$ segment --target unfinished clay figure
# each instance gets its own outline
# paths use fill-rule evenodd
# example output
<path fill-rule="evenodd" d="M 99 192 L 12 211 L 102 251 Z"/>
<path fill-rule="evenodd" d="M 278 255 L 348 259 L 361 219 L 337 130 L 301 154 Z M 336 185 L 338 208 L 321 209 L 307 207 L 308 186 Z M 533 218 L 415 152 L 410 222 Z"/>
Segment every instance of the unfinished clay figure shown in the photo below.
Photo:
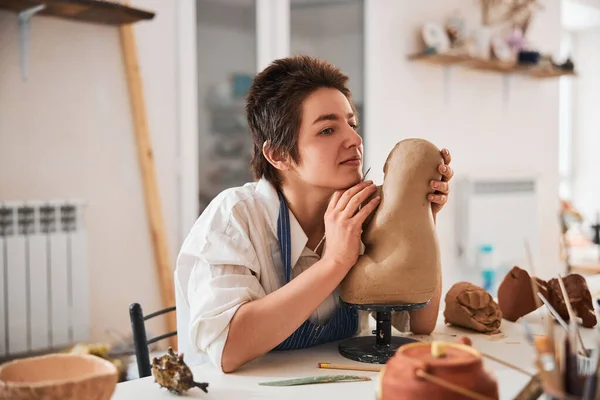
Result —
<path fill-rule="evenodd" d="M 537 309 L 541 304 L 541 300 L 536 303 L 533 293 L 532 284 L 533 279 L 538 291 L 547 298 L 548 296 L 546 282 L 535 277 L 531 278 L 528 272 L 515 265 L 504 278 L 498 289 L 498 306 L 502 312 L 503 318 L 513 322 Z"/>
<path fill-rule="evenodd" d="M 469 282 L 459 282 L 452 286 L 445 298 L 445 307 L 444 314 L 445 322 L 450 324 L 467 328 L 484 333 L 494 333 L 500 328 L 502 317 L 502 313 L 490 294 L 483 289 Z"/>
<path fill-rule="evenodd" d="M 378 191 L 381 196 L 381 203 L 371 219 L 366 224 L 362 237 L 365 248 L 364 253 L 342 282 L 341 287 L 341 297 L 346 302 L 354 304 L 404 304 L 423 303 L 429 301 L 440 282 L 440 252 L 430 203 L 427 198 L 428 194 L 433 192 L 429 185 L 432 180 L 441 180 L 441 175 L 438 171 L 438 166 L 444 162 L 439 149 L 431 143 L 422 139 L 407 139 L 398 143 L 391 151 L 384 165 L 384 182 Z"/>
<path fill-rule="evenodd" d="M 582 326 L 589 328 L 594 327 L 597 323 L 597 319 L 594 310 L 591 295 L 585 279 L 580 274 L 571 274 L 562 278 L 574 312 L 582 321 Z M 565 321 L 569 320 L 568 312 L 561 290 L 558 280 L 555 278 L 548 281 L 549 295 L 549 301 L 552 305 Z"/>

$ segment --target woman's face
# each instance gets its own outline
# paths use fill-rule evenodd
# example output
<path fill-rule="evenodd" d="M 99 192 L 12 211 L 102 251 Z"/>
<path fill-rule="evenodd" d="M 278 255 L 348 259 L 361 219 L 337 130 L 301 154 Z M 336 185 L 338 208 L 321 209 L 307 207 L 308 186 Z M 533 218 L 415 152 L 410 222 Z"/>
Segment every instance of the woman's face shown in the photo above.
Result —
<path fill-rule="evenodd" d="M 362 162 L 363 150 L 362 139 L 357 132 L 357 119 L 348 100 L 345 95 L 336 89 L 328 88 L 322 88 L 315 91 L 304 100 L 302 107 L 302 119 L 298 139 L 298 163 L 293 166 L 296 177 L 310 185 L 335 190 L 346 189 L 358 183 L 362 178 Z"/>

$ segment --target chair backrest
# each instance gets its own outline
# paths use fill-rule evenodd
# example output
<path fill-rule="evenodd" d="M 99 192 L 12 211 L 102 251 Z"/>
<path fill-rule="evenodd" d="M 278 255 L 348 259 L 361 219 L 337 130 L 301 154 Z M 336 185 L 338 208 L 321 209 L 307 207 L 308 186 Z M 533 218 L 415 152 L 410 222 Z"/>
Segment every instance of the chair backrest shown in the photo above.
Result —
<path fill-rule="evenodd" d="M 140 378 L 146 377 L 151 375 L 151 366 L 149 352 L 149 345 L 164 339 L 177 335 L 177 331 L 171 332 L 149 339 L 147 338 L 145 326 L 145 321 L 160 315 L 170 312 L 175 311 L 177 307 L 170 307 L 144 316 L 141 305 L 137 303 L 130 304 L 129 310 L 132 330 L 134 349 Z"/>

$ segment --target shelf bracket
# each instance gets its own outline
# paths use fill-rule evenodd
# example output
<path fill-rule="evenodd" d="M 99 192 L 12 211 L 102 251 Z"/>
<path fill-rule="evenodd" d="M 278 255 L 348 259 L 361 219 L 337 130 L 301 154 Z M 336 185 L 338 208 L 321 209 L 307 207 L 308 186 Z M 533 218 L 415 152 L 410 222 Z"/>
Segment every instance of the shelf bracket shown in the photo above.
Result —
<path fill-rule="evenodd" d="M 29 40 L 30 20 L 35 14 L 46 8 L 46 4 L 41 4 L 36 6 L 26 9 L 18 13 L 18 17 L 20 36 L 20 55 L 22 78 L 26 82 L 28 78 L 29 68 L 28 49 L 29 51 Z"/>

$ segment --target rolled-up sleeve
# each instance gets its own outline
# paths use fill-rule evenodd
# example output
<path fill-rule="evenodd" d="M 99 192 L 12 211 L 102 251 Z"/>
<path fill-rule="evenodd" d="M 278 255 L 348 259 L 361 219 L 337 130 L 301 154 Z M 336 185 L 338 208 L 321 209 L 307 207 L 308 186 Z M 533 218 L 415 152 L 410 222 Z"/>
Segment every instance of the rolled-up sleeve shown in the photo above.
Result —
<path fill-rule="evenodd" d="M 228 335 L 230 322 L 239 307 L 245 303 L 265 296 L 264 290 L 256 277 L 248 267 L 239 265 L 211 265 L 197 259 L 191 273 L 188 288 L 188 298 L 190 306 L 190 316 L 189 333 L 192 349 L 206 353 L 213 364 L 221 369 L 221 357 Z"/>
<path fill-rule="evenodd" d="M 222 368 L 221 362 L 222 354 L 228 335 L 231 320 L 241 305 L 265 296 L 265 291 L 260 282 L 261 270 L 253 243 L 249 236 L 248 218 L 239 214 L 235 208 L 229 212 L 221 212 L 212 217 L 198 223 L 182 247 L 177 267 L 183 283 L 186 287 L 184 291 L 185 302 L 189 310 L 187 321 L 184 325 L 189 341 L 189 349 L 195 353 L 207 355 L 210 361 L 218 368 Z"/>

